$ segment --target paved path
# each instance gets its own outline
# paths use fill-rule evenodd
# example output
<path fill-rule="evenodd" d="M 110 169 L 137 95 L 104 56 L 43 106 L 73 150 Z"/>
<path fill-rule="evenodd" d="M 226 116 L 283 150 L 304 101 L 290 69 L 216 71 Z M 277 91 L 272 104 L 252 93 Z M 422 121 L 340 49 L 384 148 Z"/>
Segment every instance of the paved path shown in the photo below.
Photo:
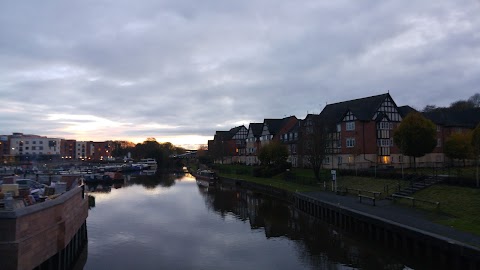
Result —
<path fill-rule="evenodd" d="M 427 219 L 424 213 L 417 209 L 398 205 L 388 200 L 376 200 L 376 206 L 373 206 L 370 200 L 365 200 L 361 204 L 356 196 L 343 196 L 328 192 L 301 192 L 300 194 L 333 204 L 335 204 L 368 214 L 415 228 L 421 230 L 455 240 L 464 243 L 480 247 L 480 237 L 469 233 L 458 231 L 451 227 L 435 223 Z"/>

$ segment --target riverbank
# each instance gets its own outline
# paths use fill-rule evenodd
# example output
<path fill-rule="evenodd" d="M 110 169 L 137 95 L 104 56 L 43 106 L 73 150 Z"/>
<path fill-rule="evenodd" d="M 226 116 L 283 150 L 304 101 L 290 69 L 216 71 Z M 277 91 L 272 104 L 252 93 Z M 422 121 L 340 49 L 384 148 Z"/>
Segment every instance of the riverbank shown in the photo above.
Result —
<path fill-rule="evenodd" d="M 395 200 L 398 204 L 406 208 L 415 211 L 423 212 L 430 221 L 452 227 L 458 230 L 474 234 L 480 237 L 480 218 L 477 214 L 480 210 L 480 189 L 468 187 L 463 187 L 441 184 L 437 184 L 415 193 L 413 197 L 417 200 L 413 208 L 411 200 L 401 199 Z M 337 185 L 343 192 L 347 188 L 354 196 L 359 190 L 363 190 L 369 195 L 373 195 L 372 192 L 377 193 L 376 199 L 384 199 L 393 193 L 410 186 L 410 182 L 405 180 L 397 179 L 386 179 L 351 176 L 337 177 Z M 285 181 L 281 175 L 271 178 L 259 178 L 243 174 L 221 174 L 221 176 L 229 178 L 246 180 L 251 182 L 279 188 L 292 192 L 310 192 L 325 191 L 323 183 L 315 185 L 304 185 L 299 183 L 289 182 Z M 331 181 L 327 181 L 327 190 L 331 190 Z M 300 170 L 300 173 L 307 174 L 312 172 Z M 422 203 L 422 201 L 434 203 Z M 437 206 L 434 202 L 440 202 Z"/>
<path fill-rule="evenodd" d="M 387 236 L 393 239 L 399 235 L 409 235 L 405 237 L 411 241 L 426 241 L 419 244 L 421 246 L 430 246 L 434 248 L 440 248 L 438 243 L 444 243 L 440 251 L 454 254 L 455 260 L 451 262 L 463 259 L 465 262 L 467 256 L 472 265 L 472 269 L 480 268 L 480 261 L 476 261 L 480 256 L 480 237 L 470 233 L 460 231 L 448 226 L 432 222 L 426 217 L 425 213 L 419 210 L 398 205 L 388 200 L 381 200 L 376 202 L 375 206 L 369 202 L 360 203 L 356 197 L 350 196 L 341 196 L 330 192 L 314 191 L 307 191 L 295 192 L 284 190 L 277 186 L 267 184 L 255 183 L 244 180 L 222 177 L 221 181 L 240 186 L 247 186 L 261 192 L 270 193 L 276 197 L 283 197 L 287 200 L 293 202 L 304 211 L 319 218 L 326 218 L 327 222 L 337 223 L 340 219 L 340 224 L 335 225 L 347 226 L 341 221 L 353 219 L 367 228 L 373 227 L 376 235 L 381 229 L 383 233 L 392 232 L 392 236 Z"/>

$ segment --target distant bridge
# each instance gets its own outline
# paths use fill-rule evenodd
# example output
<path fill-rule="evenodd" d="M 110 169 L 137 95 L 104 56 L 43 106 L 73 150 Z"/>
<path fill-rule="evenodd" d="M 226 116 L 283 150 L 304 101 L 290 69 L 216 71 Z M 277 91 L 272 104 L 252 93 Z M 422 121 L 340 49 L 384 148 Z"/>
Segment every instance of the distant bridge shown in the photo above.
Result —
<path fill-rule="evenodd" d="M 192 159 L 197 158 L 197 151 L 195 150 L 190 150 L 186 152 L 187 153 L 177 155 L 173 155 L 171 156 L 172 158 L 185 159 Z"/>

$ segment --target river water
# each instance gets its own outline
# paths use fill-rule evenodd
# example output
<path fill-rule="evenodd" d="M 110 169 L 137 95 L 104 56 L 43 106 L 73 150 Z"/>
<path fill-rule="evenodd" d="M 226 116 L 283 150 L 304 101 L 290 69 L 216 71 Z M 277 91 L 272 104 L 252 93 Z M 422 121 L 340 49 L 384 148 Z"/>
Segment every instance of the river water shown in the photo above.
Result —
<path fill-rule="evenodd" d="M 193 177 L 187 174 L 179 176 L 172 175 L 158 176 L 133 176 L 114 186 L 88 186 L 90 198 L 92 204 L 87 221 L 88 235 L 88 257 L 84 269 L 287 269 L 412 269 L 410 262 L 393 252 L 386 250 L 381 246 L 341 232 L 333 226 L 321 222 L 303 214 L 287 203 L 266 196 L 230 186 L 222 186 L 215 188 L 206 188 L 198 185 Z"/>

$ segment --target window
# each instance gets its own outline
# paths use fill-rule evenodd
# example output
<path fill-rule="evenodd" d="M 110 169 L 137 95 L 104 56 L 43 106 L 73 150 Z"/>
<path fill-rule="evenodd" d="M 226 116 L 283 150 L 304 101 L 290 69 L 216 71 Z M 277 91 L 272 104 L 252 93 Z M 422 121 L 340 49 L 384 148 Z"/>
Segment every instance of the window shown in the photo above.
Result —
<path fill-rule="evenodd" d="M 377 141 L 377 145 L 380 147 L 388 147 L 392 146 L 392 139 L 380 139 L 378 140 Z"/>
<path fill-rule="evenodd" d="M 436 131 L 439 132 L 440 132 L 441 129 L 440 126 L 437 125 L 436 127 Z"/>
<path fill-rule="evenodd" d="M 330 164 L 330 157 L 328 156 L 327 155 L 324 159 L 324 163 L 326 164 Z"/>
<path fill-rule="evenodd" d="M 439 138 L 437 138 L 437 146 L 435 147 L 441 147 L 441 139 Z"/>
<path fill-rule="evenodd" d="M 346 122 L 346 130 L 348 131 L 355 130 L 355 122 Z"/>
<path fill-rule="evenodd" d="M 32 146 L 32 150 L 36 150 L 36 146 Z"/>
<path fill-rule="evenodd" d="M 342 156 L 339 156 L 337 157 L 338 165 L 342 164 Z"/>
<path fill-rule="evenodd" d="M 341 148 L 341 141 L 339 140 L 334 140 L 333 143 L 333 148 Z"/>
<path fill-rule="evenodd" d="M 379 125 L 379 129 L 384 130 L 393 129 L 393 123 L 387 122 L 380 122 Z"/>
<path fill-rule="evenodd" d="M 43 141 L 39 141 L 39 144 L 43 144 Z"/>
<path fill-rule="evenodd" d="M 340 123 L 338 124 L 337 125 L 337 132 L 341 132 L 341 123 Z"/>
<path fill-rule="evenodd" d="M 32 141 L 32 144 L 36 144 L 36 141 Z"/>
<path fill-rule="evenodd" d="M 355 138 L 347 138 L 346 141 L 346 146 L 347 148 L 351 148 L 355 146 Z"/>

